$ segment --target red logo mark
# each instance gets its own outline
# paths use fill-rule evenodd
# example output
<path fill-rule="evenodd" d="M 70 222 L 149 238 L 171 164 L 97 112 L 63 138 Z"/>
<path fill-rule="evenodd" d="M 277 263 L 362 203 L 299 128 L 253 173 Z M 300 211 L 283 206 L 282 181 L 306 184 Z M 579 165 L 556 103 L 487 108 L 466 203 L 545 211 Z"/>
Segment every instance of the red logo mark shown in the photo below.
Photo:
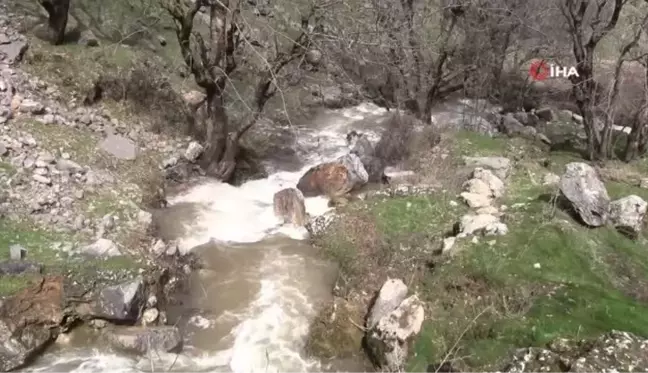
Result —
<path fill-rule="evenodd" d="M 532 79 L 541 81 L 547 79 L 550 74 L 550 68 L 548 64 L 544 61 L 536 61 L 531 64 L 529 71 L 529 74 Z"/>

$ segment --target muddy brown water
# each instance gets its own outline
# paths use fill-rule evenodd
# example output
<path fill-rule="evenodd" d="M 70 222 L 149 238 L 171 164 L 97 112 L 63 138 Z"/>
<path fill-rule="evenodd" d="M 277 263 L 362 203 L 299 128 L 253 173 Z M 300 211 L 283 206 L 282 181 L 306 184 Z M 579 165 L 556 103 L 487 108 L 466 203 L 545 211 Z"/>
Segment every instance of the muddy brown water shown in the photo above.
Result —
<path fill-rule="evenodd" d="M 281 225 L 273 213 L 272 196 L 281 189 L 295 186 L 299 178 L 309 166 L 332 160 L 347 152 L 346 135 L 352 129 L 368 132 L 376 139 L 379 131 L 377 125 L 385 115 L 385 111 L 369 105 L 323 113 L 307 125 L 296 129 L 296 152 L 304 166 L 297 170 L 294 163 L 284 167 L 279 156 L 272 168 L 275 172 L 267 178 L 233 186 L 210 180 L 203 180 L 169 199 L 170 207 L 153 213 L 160 235 L 167 240 L 178 239 L 182 250 L 191 251 L 200 256 L 205 268 L 191 274 L 189 292 L 181 295 L 184 302 L 182 308 L 172 310 L 169 317 L 184 331 L 185 347 L 181 354 L 155 354 L 151 356 L 129 356 L 115 352 L 98 342 L 96 333 L 88 329 L 79 329 L 63 337 L 26 371 L 105 372 L 187 371 L 198 372 L 236 372 L 357 371 L 360 363 L 341 361 L 329 366 L 305 356 L 303 351 L 310 325 L 318 313 L 332 298 L 332 291 L 337 273 L 332 263 L 327 262 L 304 240 L 303 229 Z M 319 216 L 330 209 L 325 198 L 309 198 L 306 202 L 308 213 Z"/>

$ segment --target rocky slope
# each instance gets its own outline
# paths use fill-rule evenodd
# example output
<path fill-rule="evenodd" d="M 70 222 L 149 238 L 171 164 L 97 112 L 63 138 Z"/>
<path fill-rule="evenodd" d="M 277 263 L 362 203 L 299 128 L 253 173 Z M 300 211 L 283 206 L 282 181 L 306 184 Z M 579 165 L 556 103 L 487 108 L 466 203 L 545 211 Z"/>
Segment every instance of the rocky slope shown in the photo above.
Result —
<path fill-rule="evenodd" d="M 79 107 L 61 100 L 62 92 L 56 85 L 24 71 L 19 64 L 29 47 L 28 39 L 20 34 L 6 5 L 0 4 L 0 186 L 0 341 L 0 371 L 12 370 L 27 363 L 53 340 L 82 320 L 101 330 L 111 323 L 146 326 L 127 329 L 107 328 L 102 332 L 111 344 L 145 354 L 150 349 L 169 351 L 180 347 L 182 339 L 177 328 L 164 325 L 168 322 L 164 309 L 172 301 L 173 290 L 190 266 L 190 258 L 181 256 L 174 245 L 157 240 L 152 235 L 152 213 L 148 210 L 164 201 L 164 160 L 182 158 L 191 153 L 186 139 L 175 140 L 150 133 L 144 123 L 123 123 L 102 107 Z M 152 344 L 141 344 L 142 339 L 156 341 Z"/>

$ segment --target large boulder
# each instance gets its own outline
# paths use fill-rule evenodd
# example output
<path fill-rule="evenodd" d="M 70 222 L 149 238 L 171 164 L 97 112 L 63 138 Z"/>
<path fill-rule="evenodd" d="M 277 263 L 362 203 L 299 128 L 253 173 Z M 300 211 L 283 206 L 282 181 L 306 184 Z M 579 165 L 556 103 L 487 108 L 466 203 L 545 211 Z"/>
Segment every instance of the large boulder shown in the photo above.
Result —
<path fill-rule="evenodd" d="M 363 164 L 361 159 L 356 155 L 351 153 L 340 157 L 337 160 L 337 162 L 345 166 L 347 169 L 351 177 L 351 182 L 356 186 L 361 186 L 365 184 L 369 181 L 369 176 Z"/>
<path fill-rule="evenodd" d="M 374 327 L 379 321 L 381 319 L 397 308 L 407 296 L 408 288 L 401 279 L 388 279 L 382 286 L 372 307 L 367 322 L 367 327 L 370 328 Z"/>
<path fill-rule="evenodd" d="M 135 326 L 130 327 L 121 327 L 109 328 L 103 331 L 103 336 L 108 343 L 115 348 L 129 353 L 142 354 L 146 354 L 150 352 L 178 352 L 182 349 L 183 340 L 182 336 L 178 328 L 174 326 L 149 326 L 145 327 Z"/>
<path fill-rule="evenodd" d="M 143 277 L 139 277 L 131 281 L 116 285 L 107 287 L 99 291 L 95 299 L 92 303 L 92 310 L 85 312 L 88 316 L 120 322 L 135 322 L 139 317 L 146 302 L 145 286 Z"/>
<path fill-rule="evenodd" d="M 374 361 L 383 371 L 394 372 L 401 372 L 404 370 L 408 356 L 408 352 L 409 345 L 415 336 L 420 332 L 424 318 L 424 306 L 417 296 L 413 295 L 399 303 L 396 308 L 382 317 L 370 327 L 367 333 L 367 345 Z"/>
<path fill-rule="evenodd" d="M 641 232 L 644 220 L 648 207 L 648 203 L 640 197 L 635 195 L 631 195 L 617 200 L 610 203 L 610 209 L 609 220 L 619 230 L 632 236 L 636 236 Z"/>
<path fill-rule="evenodd" d="M 122 254 L 117 245 L 113 241 L 103 238 L 101 238 L 93 243 L 82 248 L 81 251 L 82 253 L 90 256 L 99 257 L 108 257 L 121 256 Z"/>
<path fill-rule="evenodd" d="M 348 154 L 333 162 L 326 163 L 313 167 L 306 172 L 298 182 L 297 187 L 305 197 L 312 197 L 324 195 L 332 197 L 345 195 L 351 191 L 362 186 L 368 182 L 368 175 L 359 158 L 353 154 Z"/>
<path fill-rule="evenodd" d="M 33 286 L 18 293 L 2 302 L 0 308 L 0 371 L 10 371 L 24 366 L 50 342 L 57 336 L 58 328 L 65 318 L 63 279 L 59 277 L 46 277 Z"/>
<path fill-rule="evenodd" d="M 479 208 L 491 205 L 493 200 L 502 196 L 504 188 L 504 184 L 502 180 L 495 175 L 491 170 L 480 168 L 479 167 L 474 170 L 472 179 L 465 182 L 463 186 L 464 190 L 461 196 L 471 208 Z"/>
<path fill-rule="evenodd" d="M 599 178 L 595 169 L 585 163 L 579 162 L 567 163 L 565 174 L 561 178 L 559 185 L 562 193 L 571 204 L 583 221 L 587 226 L 598 227 L 603 225 L 607 222 L 610 206 L 610 199 L 604 184 Z"/>
<path fill-rule="evenodd" d="M 276 193 L 273 198 L 274 212 L 276 216 L 284 220 L 285 223 L 290 223 L 299 226 L 304 226 L 308 223 L 303 193 L 295 188 L 286 188 Z"/>
<path fill-rule="evenodd" d="M 138 150 L 136 144 L 131 140 L 119 135 L 109 135 L 98 145 L 102 150 L 110 154 L 116 158 L 122 160 L 135 160 L 138 154 Z"/>

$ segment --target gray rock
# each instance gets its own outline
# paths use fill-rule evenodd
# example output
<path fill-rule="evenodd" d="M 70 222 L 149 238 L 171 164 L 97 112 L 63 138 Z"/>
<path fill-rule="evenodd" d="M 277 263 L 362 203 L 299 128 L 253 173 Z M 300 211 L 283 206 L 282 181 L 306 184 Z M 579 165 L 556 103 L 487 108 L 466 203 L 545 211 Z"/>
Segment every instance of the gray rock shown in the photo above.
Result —
<path fill-rule="evenodd" d="M 2 143 L 0 143 L 0 156 L 4 156 L 8 154 L 8 150 L 6 146 Z"/>
<path fill-rule="evenodd" d="M 136 279 L 129 282 L 105 288 L 100 291 L 94 303 L 92 314 L 94 317 L 117 321 L 128 321 L 133 322 L 138 319 L 146 301 L 144 280 L 141 276 Z"/>
<path fill-rule="evenodd" d="M 30 99 L 26 99 L 21 102 L 19 107 L 19 111 L 36 115 L 40 115 L 45 113 L 45 106 L 42 104 L 36 101 Z"/>
<path fill-rule="evenodd" d="M 383 285 L 380 290 L 368 317 L 367 322 L 367 327 L 372 328 L 384 317 L 396 309 L 407 296 L 408 288 L 401 279 L 388 279 Z"/>
<path fill-rule="evenodd" d="M 461 199 L 471 208 L 475 209 L 479 209 L 485 207 L 491 206 L 493 201 L 492 198 L 487 195 L 482 193 L 468 192 L 462 192 L 460 195 Z M 483 184 L 483 182 L 476 180 L 470 180 L 470 188 L 475 189 L 477 184 Z"/>
<path fill-rule="evenodd" d="M 324 105 L 330 107 L 337 107 L 343 102 L 344 98 L 344 94 L 341 88 L 336 86 L 328 87 L 321 88 L 320 94 Z"/>
<path fill-rule="evenodd" d="M 0 61 L 11 65 L 20 62 L 28 48 L 28 43 L 24 40 L 16 40 L 10 43 L 0 44 Z"/>
<path fill-rule="evenodd" d="M 170 168 L 178 164 L 178 160 L 179 161 L 177 157 L 172 157 L 165 159 L 163 162 L 163 168 L 168 169 L 166 168 Z"/>
<path fill-rule="evenodd" d="M 197 142 L 193 141 L 188 146 L 185 152 L 184 156 L 187 160 L 191 162 L 195 162 L 202 154 L 204 150 L 203 146 Z"/>
<path fill-rule="evenodd" d="M 506 180 L 508 176 L 511 169 L 511 162 L 509 159 L 502 157 L 464 157 L 464 161 L 467 166 L 483 168 L 492 170 L 496 176 L 502 180 Z"/>
<path fill-rule="evenodd" d="M 174 256 L 179 253 L 181 253 L 181 252 L 177 243 L 177 242 L 172 241 L 167 244 L 167 246 L 165 254 L 169 256 Z"/>
<path fill-rule="evenodd" d="M 552 108 L 544 107 L 546 108 L 542 108 L 535 111 L 535 115 L 540 119 L 546 121 L 552 121 L 556 119 L 556 115 Z"/>
<path fill-rule="evenodd" d="M 43 167 L 39 167 L 35 169 L 34 170 L 34 174 L 43 176 L 47 176 L 49 174 L 49 170 L 47 168 Z"/>
<path fill-rule="evenodd" d="M 353 131 L 347 135 L 347 142 L 351 150 L 351 153 L 357 155 L 360 159 L 368 175 L 368 182 L 376 183 L 380 183 L 384 181 L 386 177 L 385 174 L 386 162 L 376 156 L 375 148 L 369 139 L 365 136 L 354 131 Z"/>
<path fill-rule="evenodd" d="M 635 195 L 631 195 L 617 200 L 610 203 L 610 211 L 609 220 L 616 228 L 623 232 L 628 233 L 633 236 L 637 236 L 641 232 L 645 216 L 648 209 L 648 203 L 640 197 Z"/>
<path fill-rule="evenodd" d="M 502 118 L 501 122 L 500 131 L 505 134 L 512 136 L 519 135 L 524 127 L 524 125 L 518 121 L 512 113 L 509 113 Z"/>
<path fill-rule="evenodd" d="M 309 64 L 316 65 L 318 65 L 321 61 L 323 56 L 321 52 L 320 51 L 315 49 L 312 49 L 307 52 L 305 56 L 306 60 Z"/>
<path fill-rule="evenodd" d="M 298 226 L 305 226 L 307 222 L 307 216 L 303 193 L 295 188 L 286 188 L 276 193 L 273 197 L 273 205 L 275 216 L 283 220 L 284 223 L 289 223 Z"/>
<path fill-rule="evenodd" d="M 543 185 L 549 185 L 553 186 L 554 185 L 558 185 L 560 181 L 560 176 L 557 175 L 553 173 L 549 172 L 543 176 Z"/>
<path fill-rule="evenodd" d="M 143 313 L 141 319 L 142 326 L 147 326 L 155 324 L 156 321 L 158 321 L 159 315 L 159 311 L 155 308 L 147 308 Z M 148 305 L 148 300 L 147 303 Z"/>
<path fill-rule="evenodd" d="M 50 185 L 52 184 L 52 180 L 49 178 L 45 176 L 39 174 L 36 174 L 32 175 L 33 180 L 34 180 L 39 183 L 46 185 Z"/>
<path fill-rule="evenodd" d="M 47 125 L 55 124 L 56 123 L 56 119 L 54 115 L 50 114 L 46 114 L 37 120 L 40 122 Z"/>
<path fill-rule="evenodd" d="M 56 163 L 56 168 L 61 171 L 67 171 L 73 173 L 80 173 L 84 172 L 84 168 L 80 165 L 72 160 L 61 158 Z"/>
<path fill-rule="evenodd" d="M 125 352 L 140 354 L 146 354 L 150 352 L 179 352 L 182 347 L 182 336 L 178 328 L 173 326 L 136 327 L 126 327 L 105 329 L 103 333 L 104 338 L 114 347 Z"/>
<path fill-rule="evenodd" d="M 392 311 L 380 319 L 369 331 L 366 338 L 368 348 L 375 363 L 382 368 L 382 371 L 393 372 L 403 372 L 408 359 L 409 345 L 420 331 L 425 317 L 424 308 L 424 304 L 414 295 L 404 300 Z"/>
<path fill-rule="evenodd" d="M 610 199 L 604 184 L 599 178 L 596 172 L 592 167 L 585 163 L 579 162 L 574 162 L 566 165 L 566 172 L 561 178 L 559 185 L 562 193 L 582 219 L 585 224 L 594 227 L 602 226 L 607 223 L 610 205 Z"/>
<path fill-rule="evenodd" d="M 166 243 L 162 240 L 158 239 L 153 245 L 150 250 L 151 252 L 157 256 L 160 256 L 166 253 L 167 247 Z"/>
<path fill-rule="evenodd" d="M 527 126 L 531 124 L 531 120 L 529 114 L 525 112 L 517 112 L 513 114 L 514 119 L 515 119 L 521 124 L 524 126 Z"/>
<path fill-rule="evenodd" d="M 191 111 L 195 111 L 205 102 L 206 96 L 204 93 L 197 91 L 192 91 L 188 92 L 183 95 L 183 99 Z"/>
<path fill-rule="evenodd" d="M 10 259 L 19 261 L 24 259 L 27 253 L 27 251 L 23 246 L 19 245 L 12 245 L 9 247 L 10 251 Z"/>
<path fill-rule="evenodd" d="M 82 30 L 80 37 L 77 44 L 89 47 L 96 47 L 100 45 L 98 38 L 97 38 L 91 30 L 84 30 L 83 32 Z"/>
<path fill-rule="evenodd" d="M 102 219 L 101 226 L 106 230 L 104 231 L 109 231 L 113 229 L 115 226 L 115 218 L 111 215 L 105 215 Z"/>
<path fill-rule="evenodd" d="M 106 257 L 121 256 L 122 254 L 116 244 L 112 241 L 104 238 L 100 238 L 92 244 L 82 248 L 82 253 L 92 256 L 99 257 Z"/>
<path fill-rule="evenodd" d="M 361 160 L 357 155 L 353 154 L 347 154 L 337 159 L 337 162 L 345 166 L 347 169 L 351 178 L 350 182 L 357 187 L 361 186 L 365 184 L 369 181 L 369 176 Z"/>
<path fill-rule="evenodd" d="M 648 178 L 641 178 L 639 187 L 643 189 L 648 189 Z"/>
<path fill-rule="evenodd" d="M 509 229 L 505 229 L 505 223 L 503 226 L 498 217 L 490 214 L 467 214 L 461 218 L 459 225 L 459 234 L 456 236 L 461 238 L 481 233 L 486 233 L 490 235 L 503 235 L 507 233 Z"/>
<path fill-rule="evenodd" d="M 119 159 L 124 160 L 135 160 L 138 154 L 137 148 L 134 142 L 122 136 L 118 135 L 109 135 L 99 145 L 101 149 Z"/>
<path fill-rule="evenodd" d="M 137 217 L 137 221 L 140 227 L 145 230 L 149 229 L 151 225 L 153 222 L 153 215 L 149 212 L 142 210 L 141 209 L 138 213 Z"/>
<path fill-rule="evenodd" d="M 80 215 L 76 217 L 73 222 L 73 227 L 76 231 L 80 231 L 84 229 L 85 227 L 85 218 L 81 215 Z"/>

